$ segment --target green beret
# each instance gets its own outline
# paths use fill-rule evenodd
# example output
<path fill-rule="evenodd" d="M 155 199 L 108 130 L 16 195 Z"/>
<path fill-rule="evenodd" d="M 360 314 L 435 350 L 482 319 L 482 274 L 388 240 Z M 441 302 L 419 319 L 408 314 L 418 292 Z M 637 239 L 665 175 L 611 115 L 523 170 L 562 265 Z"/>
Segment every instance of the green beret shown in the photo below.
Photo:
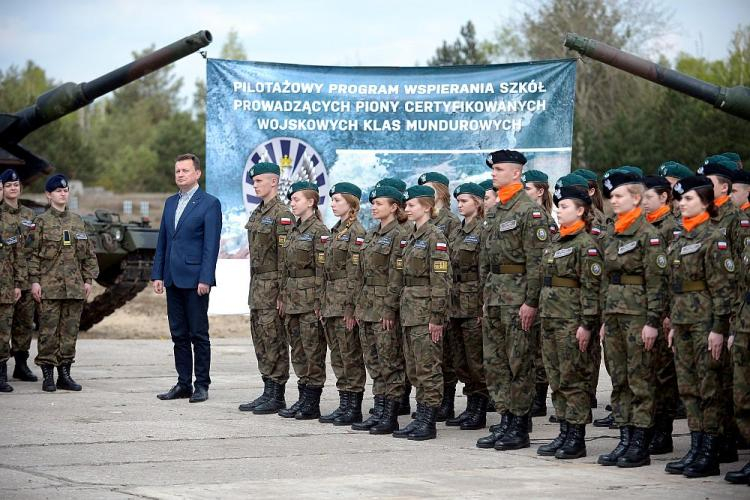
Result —
<path fill-rule="evenodd" d="M 723 156 L 734 162 L 739 163 L 741 163 L 741 159 L 740 155 L 735 152 L 727 152 L 720 154 Z"/>
<path fill-rule="evenodd" d="M 276 175 L 280 175 L 280 167 L 274 163 L 268 162 L 260 162 L 251 167 L 248 173 L 248 177 L 252 178 L 258 175 L 270 173 Z"/>
<path fill-rule="evenodd" d="M 715 175 L 723 177 L 729 180 L 731 180 L 734 171 L 739 170 L 736 162 L 732 161 L 721 155 L 713 155 L 705 160 L 703 165 L 697 169 L 697 174 L 706 176 Z"/>
<path fill-rule="evenodd" d="M 466 194 L 476 196 L 483 200 L 485 193 L 487 190 L 478 184 L 469 182 L 459 185 L 454 191 L 453 196 L 457 199 L 459 195 Z"/>
<path fill-rule="evenodd" d="M 727 160 L 730 158 L 728 158 L 722 154 L 715 154 L 717 155 L 712 155 L 705 158 L 703 164 L 705 165 L 709 163 L 717 163 L 723 160 Z"/>
<path fill-rule="evenodd" d="M 588 189 L 589 185 L 588 180 L 584 177 L 580 175 L 575 173 L 571 173 L 561 177 L 556 181 L 555 187 L 558 188 L 574 186 L 579 186 Z"/>
<path fill-rule="evenodd" d="M 485 191 L 491 190 L 496 191 L 493 184 L 492 179 L 488 179 L 479 183 L 480 186 L 485 189 Z"/>
<path fill-rule="evenodd" d="M 643 171 L 640 167 L 626 165 L 618 168 L 623 171 L 632 173 L 637 175 L 642 178 L 644 176 Z"/>
<path fill-rule="evenodd" d="M 425 197 L 426 198 L 434 198 L 435 193 L 434 189 L 428 186 L 420 185 L 409 187 L 404 194 L 404 201 L 412 199 Z"/>
<path fill-rule="evenodd" d="M 682 179 L 694 175 L 694 173 L 686 166 L 680 163 L 673 161 L 665 161 L 659 168 L 657 172 L 659 176 L 666 177 L 673 177 L 678 179 Z"/>
<path fill-rule="evenodd" d="M 335 183 L 328 193 L 331 197 L 335 194 L 349 194 L 359 199 L 361 198 L 361 189 L 352 183 L 346 182 Z"/>
<path fill-rule="evenodd" d="M 389 198 L 400 204 L 403 203 L 404 197 L 402 192 L 396 188 L 391 186 L 384 185 L 382 186 L 376 186 L 369 194 L 369 201 L 372 203 L 373 200 L 377 198 Z"/>
<path fill-rule="evenodd" d="M 610 176 L 617 171 L 619 171 L 619 167 L 614 167 L 616 168 L 612 168 L 605 171 L 602 177 L 602 179 L 606 179 Z"/>
<path fill-rule="evenodd" d="M 318 192 L 318 188 L 317 184 L 307 181 L 299 181 L 292 184 L 288 193 L 287 196 L 288 199 L 291 199 L 292 195 L 297 192 L 307 190 Z"/>
<path fill-rule="evenodd" d="M 545 173 L 538 170 L 528 170 L 523 172 L 521 176 L 521 182 L 525 184 L 528 183 L 548 183 L 548 175 Z"/>
<path fill-rule="evenodd" d="M 598 179 L 598 174 L 590 169 L 580 168 L 570 172 L 584 178 L 585 180 L 590 181 L 596 182 Z"/>
<path fill-rule="evenodd" d="M 394 188 L 403 193 L 406 189 L 406 184 L 403 180 L 396 178 L 388 177 L 390 178 L 385 178 L 381 180 L 377 183 L 375 187 L 389 186 Z"/>
<path fill-rule="evenodd" d="M 435 172 L 426 172 L 421 175 L 418 180 L 418 184 L 421 185 L 425 184 L 428 182 L 433 182 L 442 184 L 448 187 L 449 185 L 449 179 L 445 175 Z"/>

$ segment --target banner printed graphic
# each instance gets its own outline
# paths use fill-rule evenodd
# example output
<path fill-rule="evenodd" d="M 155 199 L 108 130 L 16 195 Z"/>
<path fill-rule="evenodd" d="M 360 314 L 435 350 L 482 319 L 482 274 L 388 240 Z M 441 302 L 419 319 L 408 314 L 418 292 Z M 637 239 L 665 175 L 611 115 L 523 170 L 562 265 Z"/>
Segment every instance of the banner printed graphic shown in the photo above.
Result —
<path fill-rule="evenodd" d="M 221 200 L 224 216 L 220 258 L 246 258 L 248 250 L 245 224 L 250 213 L 259 203 L 247 172 L 256 162 L 271 161 L 281 166 L 280 194 L 284 202 L 291 183 L 306 179 L 319 185 L 321 210 L 329 227 L 336 222 L 330 211 L 328 191 L 335 182 L 348 181 L 357 184 L 363 191 L 360 219 L 367 228 L 373 224 L 367 200 L 369 191 L 383 177 L 398 177 L 413 186 L 421 173 L 439 171 L 451 179 L 451 192 L 462 182 L 479 182 L 491 176 L 485 162 L 486 154 L 497 149 L 518 149 L 530 160 L 525 168 L 545 171 L 552 186 L 558 177 L 570 171 L 574 109 L 575 59 L 498 65 L 425 68 L 326 67 L 209 59 L 207 66 L 207 126 L 206 137 L 207 189 Z"/>

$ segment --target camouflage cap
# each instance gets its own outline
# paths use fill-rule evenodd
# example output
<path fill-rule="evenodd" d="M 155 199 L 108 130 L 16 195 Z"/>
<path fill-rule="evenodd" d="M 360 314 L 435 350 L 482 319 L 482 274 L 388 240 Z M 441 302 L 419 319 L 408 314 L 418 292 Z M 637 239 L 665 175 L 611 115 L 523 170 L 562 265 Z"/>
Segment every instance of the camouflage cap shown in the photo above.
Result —
<path fill-rule="evenodd" d="M 418 185 L 409 187 L 404 194 L 404 201 L 408 200 L 422 197 L 433 198 L 435 193 L 434 189 L 428 186 L 422 185 Z"/>
<path fill-rule="evenodd" d="M 565 199 L 577 199 L 590 206 L 592 202 L 587 190 L 588 189 L 576 184 L 577 185 L 572 185 L 556 187 L 553 196 L 553 201 L 556 207 L 559 203 L 559 202 Z"/>
<path fill-rule="evenodd" d="M 555 185 L 556 188 L 574 186 L 578 186 L 588 188 L 589 186 L 587 179 L 580 175 L 575 173 L 571 173 L 561 177 L 558 179 Z"/>
<path fill-rule="evenodd" d="M 317 184 L 307 181 L 299 181 L 292 184 L 288 193 L 287 196 L 288 199 L 291 199 L 292 195 L 297 192 L 307 190 L 318 192 L 318 188 Z"/>
<path fill-rule="evenodd" d="M 268 162 L 260 162 L 251 167 L 248 173 L 249 178 L 253 178 L 258 175 L 270 173 L 276 175 L 280 175 L 280 167 L 274 163 Z"/>
<path fill-rule="evenodd" d="M 401 192 L 405 191 L 407 186 L 403 180 L 396 178 L 389 177 L 382 179 L 377 183 L 375 187 L 377 188 L 385 186 L 389 186 L 394 188 Z"/>
<path fill-rule="evenodd" d="M 666 161 L 659 167 L 657 172 L 659 176 L 666 177 L 671 177 L 679 179 L 695 175 L 688 167 L 678 162 L 672 161 Z"/>
<path fill-rule="evenodd" d="M 659 176 L 646 176 L 642 179 L 647 189 L 659 188 L 664 188 L 668 190 L 671 190 L 671 185 L 667 179 L 663 177 Z"/>
<path fill-rule="evenodd" d="M 400 204 L 404 202 L 404 197 L 403 192 L 391 186 L 382 186 L 376 187 L 370 191 L 369 196 L 369 201 L 372 203 L 373 200 L 377 198 L 389 198 Z"/>
<path fill-rule="evenodd" d="M 486 157 L 485 162 L 490 169 L 494 164 L 501 163 L 511 163 L 520 165 L 524 165 L 527 163 L 527 159 L 521 152 L 513 150 L 499 150 L 491 153 Z"/>
<path fill-rule="evenodd" d="M 421 175 L 418 180 L 418 184 L 421 185 L 425 184 L 429 182 L 433 182 L 445 185 L 446 187 L 449 186 L 449 179 L 444 175 L 437 172 L 426 172 Z"/>
<path fill-rule="evenodd" d="M 731 179 L 733 184 L 739 184 L 750 185 L 750 171 L 742 170 L 737 170 L 733 172 Z"/>
<path fill-rule="evenodd" d="M 496 189 L 493 184 L 492 179 L 487 179 L 479 183 L 480 186 L 485 189 L 485 191 L 491 190 L 496 191 Z"/>
<path fill-rule="evenodd" d="M 635 174 L 642 178 L 644 176 L 643 171 L 640 167 L 625 165 L 618 168 L 621 170 Z"/>
<path fill-rule="evenodd" d="M 454 191 L 453 196 L 457 199 L 459 195 L 466 194 L 476 196 L 483 199 L 487 189 L 484 188 L 478 184 L 469 182 L 470 183 L 464 183 L 458 186 Z"/>
<path fill-rule="evenodd" d="M 20 181 L 16 171 L 12 169 L 6 169 L 0 176 L 0 185 L 9 182 L 13 182 Z"/>
<path fill-rule="evenodd" d="M 360 200 L 362 192 L 360 188 L 353 184 L 348 182 L 341 182 L 333 185 L 329 191 L 329 195 L 332 196 L 336 194 L 350 194 Z"/>
<path fill-rule="evenodd" d="M 50 193 L 60 188 L 67 188 L 69 184 L 68 180 L 66 176 L 62 174 L 56 174 L 50 177 L 49 177 L 45 185 L 45 191 Z"/>
<path fill-rule="evenodd" d="M 582 177 L 588 181 L 592 181 L 596 182 L 598 179 L 598 174 L 590 169 L 583 168 L 579 168 L 571 172 L 572 173 Z"/>
<path fill-rule="evenodd" d="M 537 170 L 528 170 L 523 172 L 521 176 L 521 182 L 525 184 L 528 183 L 548 183 L 549 179 L 547 174 L 541 171 Z"/>
<path fill-rule="evenodd" d="M 602 192 L 603 196 L 608 199 L 611 197 L 611 193 L 617 188 L 623 185 L 632 184 L 643 184 L 643 179 L 634 172 L 621 169 L 614 169 L 608 172 L 609 175 L 607 175 L 602 184 L 603 189 Z"/>
<path fill-rule="evenodd" d="M 723 177 L 729 180 L 731 180 L 733 174 L 738 168 L 737 164 L 734 161 L 730 160 L 723 156 L 719 155 L 715 155 L 706 159 L 701 167 L 698 167 L 697 174 L 706 176 L 715 175 Z"/>
<path fill-rule="evenodd" d="M 673 195 L 676 200 L 680 200 L 683 195 L 688 192 L 697 188 L 705 187 L 713 189 L 713 183 L 709 178 L 703 175 L 695 175 L 693 176 L 687 177 L 674 184 L 673 191 Z"/>

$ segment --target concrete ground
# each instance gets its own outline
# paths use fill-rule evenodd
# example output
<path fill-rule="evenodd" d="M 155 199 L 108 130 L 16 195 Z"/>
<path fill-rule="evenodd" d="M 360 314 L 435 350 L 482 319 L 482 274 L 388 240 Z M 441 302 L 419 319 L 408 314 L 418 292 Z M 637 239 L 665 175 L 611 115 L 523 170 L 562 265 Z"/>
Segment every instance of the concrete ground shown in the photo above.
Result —
<path fill-rule="evenodd" d="M 588 458 L 568 462 L 536 455 L 536 447 L 556 435 L 557 427 L 544 418 L 535 418 L 532 448 L 509 452 L 476 449 L 473 443 L 487 431 L 462 431 L 439 424 L 438 439 L 420 443 L 357 432 L 312 421 L 290 421 L 274 415 L 255 416 L 237 411 L 237 405 L 260 393 L 261 384 L 249 339 L 220 339 L 213 342 L 212 386 L 208 403 L 190 404 L 185 400 L 161 402 L 154 396 L 174 384 L 171 343 L 165 340 L 80 340 L 73 375 L 85 387 L 82 393 L 42 393 L 40 383 L 14 382 L 15 392 L 0 395 L 0 410 L 5 428 L 0 437 L 0 498 L 258 498 L 405 498 L 428 497 L 453 498 L 503 497 L 514 498 L 750 498 L 750 487 L 728 485 L 721 476 L 690 480 L 664 473 L 664 464 L 683 455 L 688 445 L 685 420 L 676 423 L 676 452 L 652 458 L 652 466 L 629 470 L 596 465 L 596 456 L 615 447 L 617 431 L 588 428 Z M 331 372 L 321 410 L 330 412 L 338 403 Z M 610 384 L 603 371 L 596 417 L 603 416 Z M 722 472 L 740 468 L 750 457 L 746 450 L 738 463 L 722 465 Z M 291 404 L 297 393 L 292 382 L 287 399 Z M 457 396 L 457 407 L 463 407 L 466 399 Z"/>

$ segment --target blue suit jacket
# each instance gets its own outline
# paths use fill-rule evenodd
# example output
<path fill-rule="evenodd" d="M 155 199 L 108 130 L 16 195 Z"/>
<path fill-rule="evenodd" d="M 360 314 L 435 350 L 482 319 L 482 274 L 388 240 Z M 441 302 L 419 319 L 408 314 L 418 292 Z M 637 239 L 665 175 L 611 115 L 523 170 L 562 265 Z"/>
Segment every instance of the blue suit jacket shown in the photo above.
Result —
<path fill-rule="evenodd" d="M 175 286 L 179 288 L 197 288 L 199 283 L 215 285 L 215 270 L 218 256 L 222 223 L 221 205 L 218 199 L 198 188 L 183 212 L 176 228 L 174 223 L 179 194 L 175 194 L 166 200 L 161 222 L 157 246 L 151 276 L 151 280 L 162 280 L 166 286 Z"/>

